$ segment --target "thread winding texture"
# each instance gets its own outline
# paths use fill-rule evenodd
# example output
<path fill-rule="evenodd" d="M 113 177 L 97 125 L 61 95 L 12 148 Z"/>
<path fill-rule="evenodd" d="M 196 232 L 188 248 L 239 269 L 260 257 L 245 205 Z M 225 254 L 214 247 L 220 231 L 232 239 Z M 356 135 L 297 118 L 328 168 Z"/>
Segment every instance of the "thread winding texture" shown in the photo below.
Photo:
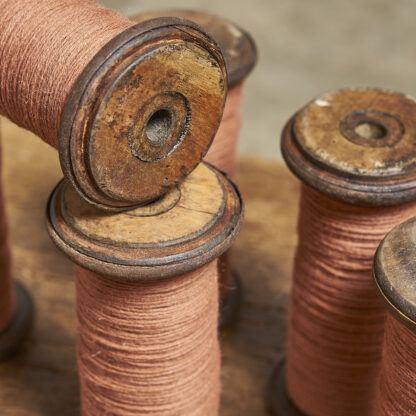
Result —
<path fill-rule="evenodd" d="M 194 415 L 209 416 L 218 414 L 220 384 L 219 379 L 220 355 L 217 331 L 218 299 L 217 263 L 213 261 L 204 267 L 175 278 L 156 281 L 122 281 L 100 276 L 76 266 L 77 310 L 79 324 L 78 363 L 81 391 L 81 403 L 83 415 L 172 415 Z"/>
<path fill-rule="evenodd" d="M 216 135 L 210 148 L 205 156 L 204 160 L 212 164 L 227 175 L 231 179 L 235 179 L 236 165 L 236 159 L 239 135 L 241 127 L 241 105 L 244 81 L 229 90 L 226 101 L 222 120 Z M 220 300 L 224 300 L 233 286 L 232 281 L 231 252 L 229 251 L 220 256 L 218 263 L 219 269 Z"/>
<path fill-rule="evenodd" d="M 241 103 L 244 83 L 240 83 L 229 90 L 226 101 L 222 120 L 216 135 L 211 146 L 204 159 L 206 161 L 212 164 L 227 175 L 231 179 L 235 178 L 236 164 L 236 157 L 238 144 L 239 134 L 241 126 Z"/>
<path fill-rule="evenodd" d="M 93 0 L 39 0 L 35 2 L 28 0 L 18 0 L 11 2 L 7 0 L 0 0 L 0 114 L 4 115 L 18 125 L 31 131 L 56 148 L 60 118 L 68 95 L 77 78 L 97 52 L 110 40 L 133 24 L 118 13 L 100 6 Z"/>
<path fill-rule="evenodd" d="M 375 416 L 414 416 L 416 413 L 416 385 L 415 381 L 416 369 L 416 334 L 391 316 L 388 315 L 386 321 L 382 360 L 382 368 L 377 393 Z"/>
<path fill-rule="evenodd" d="M 6 212 L 1 173 L 2 164 L 1 137 L 0 139 L 0 332 L 4 331 L 12 321 L 16 310 L 16 298 L 11 271 L 11 257 L 8 233 L 8 224 Z"/>
<path fill-rule="evenodd" d="M 378 245 L 386 233 L 396 225 L 413 216 L 416 211 L 416 203 L 390 207 L 369 207 L 355 206 L 331 199 L 302 184 L 298 228 L 299 240 L 295 259 L 289 315 L 288 350 L 286 368 L 286 381 L 288 394 L 299 409 L 309 416 L 331 416 L 372 415 L 377 378 L 381 363 L 381 348 L 384 330 L 385 310 L 377 295 L 372 278 L 372 261 Z"/>

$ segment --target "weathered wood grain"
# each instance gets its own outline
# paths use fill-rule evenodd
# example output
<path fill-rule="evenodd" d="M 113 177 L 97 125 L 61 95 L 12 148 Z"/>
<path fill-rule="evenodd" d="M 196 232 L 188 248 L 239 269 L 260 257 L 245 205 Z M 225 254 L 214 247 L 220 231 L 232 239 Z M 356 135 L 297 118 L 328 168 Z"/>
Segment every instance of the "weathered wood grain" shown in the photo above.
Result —
<path fill-rule="evenodd" d="M 15 276 L 22 280 L 32 292 L 37 309 L 37 314 L 34 331 L 20 355 L 0 366 L 0 414 L 6 416 L 76 416 L 79 409 L 75 355 L 76 327 L 72 265 L 54 246 L 47 234 L 45 224 L 45 205 L 50 192 L 62 175 L 56 151 L 38 140 L 33 140 L 30 134 L 2 120 L 7 207 L 10 217 Z M 295 225 L 297 214 L 298 184 L 286 168 L 264 160 L 244 158 L 240 160 L 237 181 L 241 189 L 246 206 L 246 220 L 233 252 L 234 262 L 244 284 L 243 301 L 239 319 L 234 327 L 221 334 L 223 349 L 223 394 L 221 416 L 251 415 L 267 415 L 264 400 L 265 385 L 276 361 L 283 353 L 285 341 L 286 313 L 293 253 L 296 242 Z"/>

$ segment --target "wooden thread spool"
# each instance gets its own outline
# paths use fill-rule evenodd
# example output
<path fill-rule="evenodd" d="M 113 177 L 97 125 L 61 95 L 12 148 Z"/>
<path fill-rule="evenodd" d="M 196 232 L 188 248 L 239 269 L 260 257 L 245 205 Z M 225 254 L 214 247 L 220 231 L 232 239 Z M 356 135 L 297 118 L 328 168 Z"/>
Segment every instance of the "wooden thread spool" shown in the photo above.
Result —
<path fill-rule="evenodd" d="M 219 45 L 224 57 L 228 75 L 228 94 L 221 123 L 213 142 L 204 159 L 226 174 L 230 179 L 234 180 L 236 171 L 236 158 L 241 122 L 241 104 L 244 87 L 244 81 L 253 69 L 257 60 L 257 51 L 255 43 L 250 34 L 245 31 L 235 24 L 223 18 L 207 13 L 195 11 L 173 9 L 144 13 L 132 18 L 139 23 L 149 19 L 170 16 L 187 19 L 194 22 L 203 28 Z M 236 273 L 232 269 L 230 262 L 231 252 L 226 252 L 219 260 L 221 309 L 220 318 L 220 328 L 233 322 L 236 316 L 241 294 L 241 282 Z"/>
<path fill-rule="evenodd" d="M 415 169 L 416 103 L 412 98 L 396 93 L 374 89 L 355 89 L 326 94 L 313 101 L 297 113 L 285 126 L 282 136 L 282 153 L 289 167 L 303 182 L 298 231 L 300 237 L 294 271 L 294 281 L 289 312 L 288 354 L 286 364 L 281 360 L 272 377 L 269 394 L 269 405 L 276 415 L 330 415 L 371 414 L 377 376 L 381 360 L 381 345 L 384 328 L 384 311 L 371 284 L 371 266 L 373 254 L 379 242 L 392 227 L 412 216 L 416 211 L 416 173 Z M 327 245 L 329 241 L 337 241 L 350 248 L 339 248 Z M 341 382 L 337 378 L 341 372 L 351 374 Z M 307 272 L 300 268 L 300 263 L 310 265 Z M 357 229 L 366 230 L 367 235 L 357 233 Z M 351 222 L 344 224 L 344 218 Z"/>
<path fill-rule="evenodd" d="M 414 381 L 416 376 L 416 289 L 415 284 L 416 262 L 416 248 L 415 244 L 416 226 L 416 218 L 412 218 L 396 227 L 387 234 L 377 250 L 374 261 L 374 276 L 378 292 L 388 311 L 383 347 L 383 354 L 381 374 L 379 379 L 374 416 L 410 416 L 416 414 L 416 394 Z"/>
<path fill-rule="evenodd" d="M 34 309 L 32 300 L 29 293 L 22 284 L 17 281 L 13 281 L 12 275 L 10 245 L 9 241 L 8 224 L 2 183 L 2 179 L 0 176 L 0 361 L 7 359 L 17 351 L 29 333 L 33 323 Z M 2 153 L 0 148 L 0 174 L 1 172 L 1 159 Z"/>
<path fill-rule="evenodd" d="M 161 367 L 150 351 L 142 361 L 133 358 L 143 345 L 155 350 L 160 343 L 155 339 L 183 331 L 187 335 L 180 341 L 192 346 L 194 332 L 202 332 L 206 338 L 202 345 L 212 345 L 219 354 L 217 334 L 218 304 L 218 285 L 216 277 L 210 293 L 206 293 L 209 310 L 190 311 L 172 327 L 162 329 L 161 319 L 149 304 L 150 292 L 168 283 L 176 287 L 177 282 L 186 282 L 207 267 L 217 276 L 216 260 L 230 245 L 240 230 L 243 214 L 243 206 L 237 189 L 213 167 L 202 163 L 180 185 L 152 204 L 116 214 L 105 213 L 85 203 L 72 189 L 61 182 L 52 194 L 48 206 L 48 230 L 55 244 L 72 260 L 80 266 L 77 270 L 77 309 L 79 324 L 78 359 L 80 372 L 82 407 L 88 415 L 86 408 L 93 402 L 99 414 L 107 413 L 127 415 L 150 411 L 138 404 L 141 400 L 158 400 L 163 409 L 151 414 L 216 414 L 216 410 L 206 411 L 207 400 L 215 402 L 213 408 L 217 409 L 219 396 L 217 389 L 219 377 L 219 365 L 213 363 L 215 376 L 208 379 L 198 371 L 213 359 L 212 352 L 194 362 L 190 361 L 203 346 L 193 347 L 188 359 L 188 352 L 174 350 L 172 354 L 182 356 L 180 368 L 187 369 L 197 366 L 191 373 L 195 377 L 202 392 L 188 388 L 186 392 L 177 390 L 169 402 L 164 401 L 170 386 L 177 386 L 183 381 L 181 371 L 171 367 L 168 361 L 162 363 L 163 375 L 158 380 L 151 370 Z M 143 308 L 147 314 L 141 317 L 131 316 L 126 323 L 117 316 L 112 317 L 109 333 L 115 328 L 125 336 L 138 331 L 137 338 L 125 345 L 111 335 L 112 343 L 111 350 L 103 352 L 103 347 L 97 342 L 96 348 L 100 355 L 84 354 L 90 346 L 86 335 L 93 324 L 87 311 L 89 304 L 81 304 L 87 292 L 84 286 L 95 284 L 98 295 L 93 296 L 95 313 L 102 311 L 103 320 L 109 317 L 103 313 L 111 305 L 114 311 L 127 309 L 120 299 L 107 293 L 110 282 L 124 292 L 131 306 Z M 105 357 L 111 365 L 111 372 L 116 371 L 121 363 L 113 355 L 125 348 L 130 348 L 130 354 L 122 359 L 127 372 L 117 377 L 117 387 L 131 393 L 109 408 L 105 404 L 119 392 L 106 384 L 108 374 L 95 374 L 94 369 Z M 169 308 L 169 315 L 176 316 L 183 306 L 181 300 L 173 300 L 159 312 Z M 143 371 L 148 375 L 133 392 L 131 381 L 140 378 Z M 176 406 L 185 396 L 192 405 L 186 411 Z M 190 322 L 196 316 L 202 319 L 197 329 L 189 329 Z M 207 322 L 207 311 L 213 314 Z M 155 399 L 154 386 L 159 386 Z M 180 296 L 183 291 L 179 290 L 176 296 Z M 99 316 L 94 322 L 101 322 Z"/>
<path fill-rule="evenodd" d="M 59 150 L 61 164 L 65 177 L 87 201 L 104 209 L 120 210 L 147 203 L 159 197 L 185 178 L 195 167 L 206 153 L 221 120 L 227 90 L 225 64 L 221 53 L 214 41 L 193 23 L 175 18 L 164 18 L 136 24 L 115 13 L 103 8 L 93 1 L 63 0 L 41 0 L 34 5 L 30 0 L 20 0 L 18 4 L 3 1 L 0 5 L 0 68 L 0 112 L 19 125 L 29 129 Z M 56 48 L 63 48 L 56 54 Z"/>

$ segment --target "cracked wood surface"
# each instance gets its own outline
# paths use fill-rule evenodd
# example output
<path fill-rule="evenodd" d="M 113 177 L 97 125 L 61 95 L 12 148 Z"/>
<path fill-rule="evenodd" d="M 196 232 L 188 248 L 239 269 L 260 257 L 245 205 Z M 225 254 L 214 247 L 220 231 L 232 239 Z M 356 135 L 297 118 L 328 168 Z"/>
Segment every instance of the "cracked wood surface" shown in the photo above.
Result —
<path fill-rule="evenodd" d="M 78 390 L 75 355 L 76 325 L 74 301 L 75 296 L 71 263 L 57 250 L 48 237 L 45 226 L 45 207 L 48 196 L 62 175 L 59 165 L 57 152 L 27 132 L 2 119 L 3 153 L 4 176 L 14 259 L 14 275 L 28 287 L 35 300 L 37 312 L 34 331 L 19 355 L 5 363 L 0 363 L 0 414 L 6 416 L 74 416 L 79 414 Z M 233 249 L 234 264 L 243 282 L 244 290 L 239 318 L 235 326 L 220 334 L 223 351 L 222 382 L 223 386 L 221 416 L 254 415 L 258 416 L 267 415 L 264 400 L 265 385 L 275 363 L 284 352 L 287 307 L 294 248 L 296 243 L 296 226 L 298 191 L 298 183 L 284 166 L 256 158 L 240 158 L 237 181 L 246 204 L 246 217 L 242 232 Z"/>

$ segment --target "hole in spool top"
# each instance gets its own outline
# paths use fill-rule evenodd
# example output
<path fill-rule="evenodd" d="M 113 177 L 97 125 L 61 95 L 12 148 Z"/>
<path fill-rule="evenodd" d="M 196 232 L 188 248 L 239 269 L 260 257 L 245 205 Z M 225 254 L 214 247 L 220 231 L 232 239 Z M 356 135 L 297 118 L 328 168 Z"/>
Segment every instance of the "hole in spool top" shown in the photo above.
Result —
<path fill-rule="evenodd" d="M 383 139 L 388 133 L 386 128 L 382 125 L 378 123 L 370 121 L 366 121 L 359 124 L 354 129 L 355 133 L 365 139 Z"/>
<path fill-rule="evenodd" d="M 168 136 L 171 130 L 172 124 L 172 118 L 171 114 L 168 110 L 162 109 L 155 112 L 149 119 L 146 126 L 145 130 L 146 136 L 149 142 L 156 144 L 164 141 Z"/>

